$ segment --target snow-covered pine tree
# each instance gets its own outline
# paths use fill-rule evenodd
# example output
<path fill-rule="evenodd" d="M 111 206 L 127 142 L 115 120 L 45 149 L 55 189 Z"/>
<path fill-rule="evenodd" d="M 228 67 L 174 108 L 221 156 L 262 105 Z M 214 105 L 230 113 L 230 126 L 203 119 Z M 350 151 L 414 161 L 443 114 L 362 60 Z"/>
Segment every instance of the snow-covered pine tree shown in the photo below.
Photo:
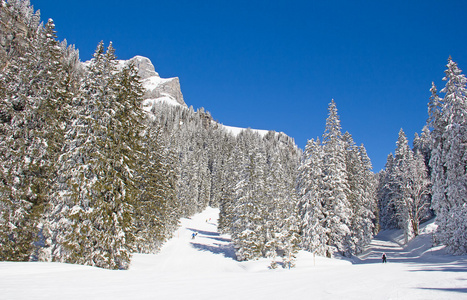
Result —
<path fill-rule="evenodd" d="M 400 227 L 404 229 L 405 236 L 407 241 L 419 234 L 419 227 L 420 221 L 426 216 L 430 204 L 428 195 L 430 187 L 430 183 L 423 157 L 419 154 L 415 155 L 408 145 L 407 139 L 402 129 L 400 129 L 396 150 L 394 174 L 392 177 L 393 183 L 397 190 L 393 199 Z"/>
<path fill-rule="evenodd" d="M 276 262 L 277 250 L 281 248 L 281 240 L 282 234 L 281 230 L 282 224 L 282 218 L 284 218 L 283 203 L 287 197 L 285 187 L 286 182 L 284 176 L 282 161 L 280 161 L 279 153 L 280 149 L 272 145 L 275 144 L 274 133 L 268 133 L 264 139 L 267 165 L 265 169 L 265 200 L 264 207 L 267 211 L 265 215 L 264 226 L 265 224 L 266 237 L 264 253 L 266 257 L 269 257 L 272 261 L 271 267 L 275 268 Z"/>
<path fill-rule="evenodd" d="M 248 141 L 260 140 L 257 135 L 248 130 L 240 138 L 247 151 L 243 153 L 243 170 L 241 178 L 236 187 L 236 198 L 233 210 L 234 216 L 233 221 L 232 240 L 235 246 L 237 260 L 242 261 L 256 259 L 263 256 L 266 241 L 265 206 L 265 179 L 266 157 L 264 150 L 261 144 L 257 143 L 251 143 Z"/>
<path fill-rule="evenodd" d="M 283 253 L 284 267 L 294 267 L 295 263 L 296 255 L 300 248 L 301 239 L 300 234 L 300 223 L 298 213 L 298 196 L 296 187 L 298 174 L 298 168 L 300 160 L 301 152 L 292 141 L 292 143 L 288 142 L 285 147 L 280 147 L 279 158 L 282 168 L 282 176 L 278 179 L 284 181 L 283 190 L 283 197 L 281 202 L 281 213 L 278 221 L 281 227 L 281 248 L 285 252 Z"/>
<path fill-rule="evenodd" d="M 388 154 L 387 161 L 384 169 L 379 173 L 378 180 L 377 196 L 378 200 L 379 222 L 381 229 L 392 229 L 399 228 L 399 223 L 396 214 L 395 201 L 394 203 L 393 199 L 398 192 L 398 188 L 393 179 L 395 166 L 394 157 L 392 154 Z"/>
<path fill-rule="evenodd" d="M 322 194 L 324 204 L 324 208 L 328 215 L 325 218 L 324 225 L 328 230 L 328 246 L 333 247 L 335 252 L 339 252 L 346 256 L 351 254 L 350 234 L 351 218 L 352 211 L 348 197 L 349 191 L 348 175 L 346 169 L 346 156 L 345 143 L 342 136 L 340 121 L 337 113 L 337 109 L 334 100 L 329 104 L 329 115 L 326 121 L 326 128 L 323 137 L 323 146 L 324 152 L 323 159 L 325 163 L 323 165 L 323 189 Z M 333 253 L 328 252 L 326 256 L 332 256 Z"/>
<path fill-rule="evenodd" d="M 2 177 L 0 181 L 1 186 L 0 219 L 0 242 L 2 246 L 0 250 L 0 260 L 28 260 L 32 252 L 34 240 L 42 203 L 37 203 L 35 195 L 29 190 L 29 183 L 33 178 L 32 173 L 29 169 L 31 159 L 28 150 L 30 143 L 30 138 L 34 139 L 30 131 L 36 124 L 32 122 L 28 124 L 35 113 L 35 96 L 29 94 L 28 83 L 33 80 L 28 70 L 35 62 L 32 41 L 33 37 L 23 39 L 21 53 L 12 51 L 5 66 L 0 74 L 1 98 L 0 106 L 2 122 L 0 148 L 1 155 Z M 14 2 L 2 7 L 2 16 L 8 13 L 12 19 L 23 20 L 23 16 L 15 9 Z M 18 34 L 17 28 L 12 27 L 13 33 Z"/>
<path fill-rule="evenodd" d="M 221 197 L 219 203 L 219 214 L 218 227 L 221 233 L 231 233 L 233 226 L 235 196 L 237 183 L 241 181 L 242 168 L 244 164 L 242 163 L 243 155 L 239 147 L 239 144 L 235 145 L 233 141 L 231 152 L 227 159 L 224 169 L 225 174 L 223 184 Z"/>
<path fill-rule="evenodd" d="M 323 172 L 324 168 L 323 163 L 323 159 L 324 155 L 322 146 L 319 140 L 310 139 L 306 145 L 301 164 L 299 168 L 298 182 L 299 208 L 299 217 L 301 221 L 301 232 L 302 240 L 301 245 L 303 249 L 323 256 L 331 252 L 328 242 L 328 228 L 325 227 L 324 221 L 328 213 L 325 209 L 325 205 L 322 194 L 323 190 Z"/>
<path fill-rule="evenodd" d="M 296 149 L 286 140 L 281 139 L 282 135 L 271 131 L 263 139 L 266 151 L 267 161 L 267 167 L 265 171 L 266 178 L 265 203 L 265 208 L 267 212 L 265 215 L 266 239 L 265 251 L 264 256 L 272 258 L 272 266 L 275 265 L 277 254 L 281 254 L 284 261 L 284 265 L 293 266 L 296 252 L 298 251 L 300 238 L 299 240 L 297 213 L 297 198 L 295 186 L 298 157 Z"/>
<path fill-rule="evenodd" d="M 37 67 L 30 71 L 37 79 L 30 83 L 30 89 L 35 90 L 38 97 L 38 107 L 36 121 L 40 124 L 36 134 L 42 141 L 46 141 L 46 150 L 43 143 L 36 144 L 31 152 L 35 154 L 37 170 L 43 170 L 35 174 L 39 185 L 41 186 L 47 200 L 44 204 L 44 209 L 41 224 L 41 247 L 36 250 L 35 259 L 44 259 L 42 252 L 47 235 L 43 226 L 49 212 L 47 208 L 54 200 L 54 194 L 59 188 L 59 158 L 62 153 L 65 140 L 65 133 L 71 114 L 71 108 L 72 100 L 77 90 L 77 62 L 67 61 L 71 55 L 77 58 L 77 53 L 63 49 L 56 39 L 55 25 L 50 18 L 37 35 L 38 38 L 34 39 L 33 43 L 37 53 Z M 46 153 L 41 156 L 36 153 Z"/>
<path fill-rule="evenodd" d="M 408 196 L 405 189 L 411 179 L 407 178 L 413 159 L 413 154 L 408 144 L 408 141 L 405 134 L 401 128 L 396 144 L 397 146 L 395 152 L 395 166 L 392 180 L 397 190 L 393 199 L 399 224 L 399 227 L 403 229 L 405 234 L 406 242 L 415 236 L 410 223 L 409 208 L 409 194 Z"/>
<path fill-rule="evenodd" d="M 363 202 L 364 206 L 362 211 L 365 221 L 371 223 L 365 223 L 369 225 L 366 229 L 367 233 L 369 229 L 368 227 L 371 227 L 373 231 L 372 236 L 378 233 L 379 229 L 377 225 L 378 203 L 377 192 L 377 188 L 378 184 L 377 177 L 372 171 L 372 165 L 371 161 L 363 144 L 361 144 L 359 148 L 359 153 L 362 169 L 361 171 L 364 175 L 363 179 L 362 190 L 362 194 L 364 198 Z M 370 240 L 366 240 L 366 245 L 372 241 Z M 368 233 L 363 236 L 369 237 Z"/>
<path fill-rule="evenodd" d="M 429 125 L 433 128 L 432 133 L 433 147 L 430 165 L 432 169 L 433 195 L 432 206 L 437 216 L 436 222 L 438 225 L 436 237 L 439 242 L 447 245 L 448 250 L 454 254 L 467 254 L 467 227 L 465 220 L 467 213 L 467 189 L 466 185 L 467 161 L 467 92 L 466 87 L 467 79 L 450 56 L 447 65 L 446 75 L 443 79 L 447 84 L 440 92 L 446 94 L 441 102 L 436 94 L 436 90 L 433 86 L 429 106 Z"/>
<path fill-rule="evenodd" d="M 371 163 L 363 146 L 359 147 L 355 146 L 350 134 L 342 135 L 340 122 L 335 103 L 333 100 L 329 105 L 329 115 L 326 121 L 326 127 L 321 145 L 318 141 L 312 140 L 308 142 L 299 171 L 298 181 L 299 205 L 299 214 L 301 222 L 302 247 L 309 251 L 330 257 L 337 252 L 347 256 L 360 252 L 373 236 L 376 206 L 374 176 L 371 170 Z"/>
<path fill-rule="evenodd" d="M 2 179 L 0 230 L 2 234 L 3 254 L 0 255 L 3 259 L 16 260 L 27 260 L 37 255 L 33 241 L 39 239 L 39 223 L 45 207 L 51 198 L 53 182 L 56 177 L 58 167 L 56 163 L 63 143 L 63 132 L 67 118 L 73 88 L 66 85 L 65 78 L 70 78 L 69 69 L 64 68 L 65 56 L 56 40 L 53 21 L 49 20 L 45 26 L 29 27 L 30 32 L 23 39 L 20 50 L 13 52 L 0 77 L 2 89 L 2 104 L 0 109 L 2 117 L 2 136 L 0 144 L 2 154 Z M 6 5 L 12 13 L 16 13 L 15 21 L 25 24 L 36 23 L 32 9 L 27 2 Z"/>
<path fill-rule="evenodd" d="M 34 100 L 28 95 L 26 82 L 31 80 L 25 70 L 33 63 L 32 47 L 28 47 L 28 58 L 17 57 L 10 60 L 7 66 L 0 75 L 0 84 L 2 91 L 1 115 L 2 115 L 1 155 L 2 177 L 0 182 L 1 186 L 0 229 L 0 241 L 2 245 L 0 255 L 1 260 L 28 260 L 32 252 L 32 244 L 35 238 L 35 229 L 38 221 L 36 211 L 40 206 L 35 205 L 34 195 L 28 192 L 30 174 L 29 169 L 30 158 L 28 154 L 29 138 L 29 129 L 26 125 L 34 112 Z"/>
<path fill-rule="evenodd" d="M 160 132 L 156 126 L 150 126 L 144 140 L 138 167 L 137 178 L 137 183 L 140 193 L 136 199 L 134 205 L 134 217 L 135 237 L 134 248 L 136 252 L 143 253 L 155 253 L 163 242 L 168 238 L 168 233 L 166 227 L 170 227 L 171 219 L 170 205 L 173 200 L 171 195 L 175 193 L 174 187 L 170 184 L 167 175 L 168 171 L 167 166 L 164 161 L 164 152 L 161 143 L 161 136 Z"/>
<path fill-rule="evenodd" d="M 363 146 L 359 147 L 356 146 L 350 134 L 346 132 L 344 139 L 347 145 L 346 167 L 348 176 L 349 190 L 348 197 L 352 211 L 351 218 L 351 237 L 350 241 L 353 254 L 362 252 L 365 246 L 370 243 L 373 235 L 374 223 L 374 213 L 376 204 L 374 176 L 371 170 L 371 163 Z"/>
<path fill-rule="evenodd" d="M 422 130 L 422 134 L 415 133 L 415 135 L 413 143 L 413 151 L 415 154 L 418 153 L 422 156 L 426 165 L 429 176 L 431 176 L 431 171 L 429 167 L 429 163 L 431 156 L 432 147 L 431 138 L 431 133 L 429 129 L 428 125 L 425 125 Z"/>
<path fill-rule="evenodd" d="M 165 219 L 168 214 L 169 191 L 170 187 L 168 182 L 166 166 L 163 160 L 163 150 L 160 145 L 161 139 L 154 127 L 148 127 L 147 115 L 141 108 L 143 89 L 134 64 L 130 64 L 117 73 L 117 95 L 114 107 L 115 113 L 112 123 L 110 141 L 114 143 L 109 154 L 115 162 L 113 167 L 117 170 L 116 178 L 122 185 L 116 189 L 122 191 L 121 200 L 115 199 L 129 204 L 132 208 L 127 213 L 133 216 L 127 219 L 134 224 L 126 224 L 125 227 L 134 228 L 132 233 L 127 233 L 128 244 L 134 238 L 134 249 L 139 252 L 152 253 L 156 251 L 162 242 L 166 239 L 164 226 L 169 221 Z"/>
<path fill-rule="evenodd" d="M 102 41 L 97 48 L 81 87 L 81 92 L 75 100 L 74 109 L 75 114 L 67 134 L 68 140 L 65 153 L 62 157 L 63 174 L 67 180 L 67 188 L 61 192 L 60 206 L 52 223 L 59 224 L 55 228 L 55 243 L 52 247 L 52 260 L 97 266 L 110 269 L 127 268 L 130 262 L 134 231 L 133 222 L 133 201 L 140 192 L 134 180 L 135 172 L 138 171 L 137 162 L 140 151 L 139 138 L 142 129 L 138 98 L 140 91 L 134 76 L 134 70 L 126 69 L 121 74 L 117 74 L 114 50 L 111 43 L 105 53 Z"/>

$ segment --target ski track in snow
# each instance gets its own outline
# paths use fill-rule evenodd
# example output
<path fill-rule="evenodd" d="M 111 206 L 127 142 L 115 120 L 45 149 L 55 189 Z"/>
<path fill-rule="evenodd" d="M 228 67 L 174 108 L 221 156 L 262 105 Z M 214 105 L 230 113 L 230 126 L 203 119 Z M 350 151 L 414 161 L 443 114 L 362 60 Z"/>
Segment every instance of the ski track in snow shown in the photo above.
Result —
<path fill-rule="evenodd" d="M 0 262 L 0 299 L 191 299 L 385 299 L 467 299 L 467 256 L 456 257 L 445 255 L 442 247 L 429 248 L 433 223 L 423 225 L 421 235 L 404 247 L 401 242 L 403 238 L 400 231 L 384 231 L 375 238 L 363 254 L 350 260 L 315 257 L 309 252 L 301 251 L 298 255 L 296 268 L 289 270 L 280 268 L 275 270 L 268 269 L 269 259 L 245 262 L 235 262 L 234 249 L 228 235 L 220 235 L 217 231 L 218 209 L 209 208 L 191 218 L 181 220 L 181 226 L 156 255 L 135 254 L 129 271 L 113 271 L 84 266 L 54 263 L 32 263 Z M 388 257 L 388 264 L 381 264 L 381 256 L 384 251 Z M 198 233 L 195 239 L 191 238 L 193 232 Z"/>

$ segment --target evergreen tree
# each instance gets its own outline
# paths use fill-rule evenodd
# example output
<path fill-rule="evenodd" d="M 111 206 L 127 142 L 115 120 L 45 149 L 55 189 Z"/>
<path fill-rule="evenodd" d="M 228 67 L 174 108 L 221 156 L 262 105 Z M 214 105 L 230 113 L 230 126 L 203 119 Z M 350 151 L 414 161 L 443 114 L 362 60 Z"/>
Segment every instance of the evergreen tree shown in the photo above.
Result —
<path fill-rule="evenodd" d="M 299 214 L 301 222 L 302 248 L 320 255 L 326 255 L 332 253 L 328 241 L 328 228 L 326 228 L 324 221 L 328 213 L 326 209 L 322 194 L 323 190 L 324 167 L 323 162 L 324 152 L 319 140 L 310 139 L 306 146 L 303 159 L 299 169 L 298 186 L 299 200 Z"/>
<path fill-rule="evenodd" d="M 456 254 L 462 254 L 467 253 L 467 245 L 465 218 L 467 207 L 467 191 L 465 179 L 467 162 L 466 150 L 467 140 L 466 131 L 467 101 L 466 78 L 450 56 L 447 66 L 446 75 L 443 79 L 447 85 L 440 91 L 446 95 L 441 102 L 436 93 L 436 89 L 432 86 L 432 95 L 429 105 L 429 123 L 432 128 L 433 149 L 431 154 L 430 165 L 432 169 L 431 174 L 433 185 L 433 195 L 432 206 L 437 216 L 436 222 L 438 226 L 436 236 L 438 241 L 447 245 L 450 252 Z"/>
<path fill-rule="evenodd" d="M 415 133 L 415 135 L 413 145 L 413 152 L 422 156 L 426 166 L 429 176 L 431 176 L 431 170 L 429 166 L 429 162 L 431 158 L 431 153 L 432 149 L 431 142 L 431 133 L 428 126 L 426 125 L 425 125 L 422 130 L 422 134 Z"/>
<path fill-rule="evenodd" d="M 281 135 L 271 131 L 263 139 L 266 151 L 267 161 L 267 167 L 265 171 L 266 188 L 265 193 L 265 208 L 267 212 L 265 216 L 266 232 L 265 256 L 272 258 L 272 268 L 276 263 L 276 258 L 277 254 L 282 254 L 284 262 L 283 266 L 294 266 L 295 255 L 298 250 L 300 242 L 297 215 L 297 195 L 295 189 L 297 162 L 298 160 L 294 150 L 286 141 L 281 141 Z"/>
<path fill-rule="evenodd" d="M 58 167 L 56 163 L 63 143 L 63 131 L 67 118 L 73 88 L 66 86 L 65 78 L 69 78 L 69 70 L 64 67 L 65 56 L 56 40 L 53 21 L 49 20 L 45 26 L 35 27 L 31 25 L 29 35 L 25 38 L 20 55 L 13 55 L 0 76 L 2 91 L 1 113 L 2 119 L 2 135 L 0 145 L 2 156 L 2 171 L 0 233 L 3 246 L 1 257 L 8 260 L 25 260 L 37 258 L 34 244 L 40 234 L 40 223 L 45 207 L 49 201 Z M 16 12 L 16 19 L 24 23 L 33 22 L 33 11 L 28 2 L 24 1 L 22 5 L 11 3 L 12 12 Z"/>
<path fill-rule="evenodd" d="M 137 164 L 138 156 L 141 152 L 140 135 L 142 131 L 141 119 L 142 115 L 139 109 L 140 90 L 134 68 L 124 69 L 122 74 L 117 74 L 114 50 L 111 43 L 105 53 L 102 41 L 98 46 L 82 86 L 82 90 L 75 102 L 75 115 L 67 134 L 68 140 L 62 165 L 67 187 L 59 195 L 56 211 L 52 215 L 52 222 L 57 228 L 51 228 L 52 244 L 52 260 L 92 265 L 111 269 L 128 268 L 135 231 L 133 218 L 134 202 L 139 192 L 135 176 L 139 170 Z"/>
<path fill-rule="evenodd" d="M 328 245 L 345 255 L 350 255 L 350 240 L 351 212 L 350 203 L 348 198 L 349 192 L 348 175 L 346 171 L 346 158 L 345 145 L 342 136 L 340 122 L 334 100 L 329 104 L 329 116 L 326 122 L 326 129 L 323 138 L 324 155 L 323 158 L 325 162 L 323 166 L 323 200 L 328 214 L 325 219 L 324 224 L 330 230 L 327 234 L 328 238 Z M 328 252 L 327 255 L 330 256 L 333 254 Z"/>
<path fill-rule="evenodd" d="M 374 175 L 371 171 L 371 163 L 363 146 L 356 147 L 349 133 L 342 135 L 340 122 L 335 103 L 332 101 L 329 106 L 329 115 L 326 121 L 326 129 L 323 135 L 323 144 L 312 140 L 308 142 L 299 171 L 298 183 L 299 199 L 299 214 L 301 221 L 302 247 L 309 251 L 330 257 L 338 252 L 346 256 L 361 252 L 370 241 L 374 231 L 374 223 L 376 207 Z"/>
<path fill-rule="evenodd" d="M 168 238 L 169 230 L 173 224 L 175 217 L 178 221 L 179 214 L 172 216 L 178 209 L 175 205 L 174 201 L 175 191 L 175 183 L 170 182 L 170 166 L 166 163 L 162 146 L 160 133 L 155 126 L 151 126 L 148 130 L 149 131 L 145 138 L 143 145 L 142 157 L 139 161 L 139 168 L 137 181 L 140 192 L 134 205 L 135 237 L 135 251 L 142 253 L 155 253 L 163 242 Z"/>
<path fill-rule="evenodd" d="M 236 197 L 234 211 L 234 224 L 232 234 L 232 240 L 235 245 L 237 260 L 241 261 L 255 259 L 263 256 L 266 239 L 266 230 L 264 217 L 265 191 L 265 173 L 266 159 L 265 154 L 260 147 L 252 149 L 248 149 L 244 154 L 243 162 L 244 166 L 241 179 L 237 184 L 236 189 Z M 253 134 L 247 131 L 245 135 L 245 143 L 250 139 L 254 138 Z"/>
<path fill-rule="evenodd" d="M 394 180 L 393 180 L 395 164 L 393 155 L 389 153 L 387 160 L 384 171 L 383 169 L 379 174 L 377 193 L 378 200 L 379 220 L 379 224 L 381 227 L 381 229 L 392 229 L 399 228 L 399 223 L 396 214 L 395 202 L 393 200 L 398 193 L 398 189 L 396 184 Z"/>
<path fill-rule="evenodd" d="M 346 163 L 349 186 L 349 193 L 348 197 L 352 211 L 351 216 L 351 242 L 352 253 L 358 253 L 362 252 L 365 246 L 370 243 L 373 235 L 374 223 L 373 225 L 375 206 L 376 202 L 374 177 L 371 171 L 371 163 L 363 146 L 357 147 L 354 143 L 350 134 L 346 133 L 344 138 L 347 144 L 347 159 Z"/>
<path fill-rule="evenodd" d="M 406 242 L 419 234 L 419 225 L 420 221 L 425 215 L 430 204 L 427 196 L 429 192 L 430 184 L 422 155 L 415 155 L 408 145 L 408 142 L 404 132 L 401 129 L 397 143 L 394 174 L 393 178 L 394 184 L 397 188 L 397 192 L 393 200 L 395 204 L 396 212 L 399 222 L 399 226 L 405 230 Z"/>
<path fill-rule="evenodd" d="M 221 232 L 226 233 L 230 233 L 232 227 L 234 216 L 234 207 L 235 199 L 236 185 L 240 180 L 242 172 L 241 167 L 244 165 L 241 163 L 243 156 L 239 149 L 239 145 L 235 145 L 237 146 L 233 146 L 231 153 L 227 158 L 225 169 L 225 174 L 219 206 L 219 214 L 218 227 Z"/>

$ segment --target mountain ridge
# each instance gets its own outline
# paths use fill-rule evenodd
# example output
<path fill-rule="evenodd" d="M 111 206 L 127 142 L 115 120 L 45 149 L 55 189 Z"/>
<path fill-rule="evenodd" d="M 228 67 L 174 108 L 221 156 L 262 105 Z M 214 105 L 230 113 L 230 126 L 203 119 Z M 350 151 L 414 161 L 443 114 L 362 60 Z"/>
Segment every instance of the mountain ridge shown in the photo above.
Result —
<path fill-rule="evenodd" d="M 131 63 L 133 63 L 137 69 L 145 91 L 143 98 L 143 107 L 145 111 L 150 112 L 153 107 L 158 104 L 161 103 L 188 108 L 188 105 L 185 103 L 181 89 L 179 77 L 162 78 L 156 70 L 151 60 L 143 56 L 137 55 L 128 60 L 118 60 L 117 68 L 121 69 Z M 293 138 L 282 132 L 277 132 L 273 130 L 261 129 L 242 128 L 234 126 L 225 125 L 218 121 L 214 121 L 211 116 L 211 121 L 222 127 L 232 135 L 236 136 L 245 130 L 251 129 L 253 131 L 264 137 L 269 132 L 273 131 L 280 135 L 293 140 Z"/>

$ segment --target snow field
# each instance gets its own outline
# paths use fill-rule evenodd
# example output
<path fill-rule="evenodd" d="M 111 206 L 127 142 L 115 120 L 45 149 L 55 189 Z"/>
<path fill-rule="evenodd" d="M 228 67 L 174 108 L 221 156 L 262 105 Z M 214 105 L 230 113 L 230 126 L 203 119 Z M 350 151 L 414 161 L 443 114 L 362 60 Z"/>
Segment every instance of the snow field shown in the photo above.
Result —
<path fill-rule="evenodd" d="M 234 261 L 234 250 L 228 235 L 217 234 L 218 209 L 209 208 L 189 219 L 182 219 L 180 228 L 156 255 L 135 254 L 129 271 L 113 271 L 84 266 L 54 263 L 28 263 L 0 262 L 0 299 L 199 299 L 467 299 L 467 257 L 455 257 L 444 255 L 442 247 L 432 248 L 427 247 L 434 225 L 430 223 L 424 226 L 421 236 L 404 247 L 397 243 L 401 236 L 401 231 L 386 231 L 375 238 L 365 253 L 353 259 L 353 265 L 349 260 L 317 257 L 308 252 L 301 251 L 297 258 L 297 267 L 290 270 L 281 268 L 274 270 L 267 269 L 271 261 L 267 259 L 244 262 Z M 386 252 L 389 263 L 383 265 L 380 260 L 382 252 Z M 199 233 L 195 239 L 190 238 L 193 232 Z"/>

